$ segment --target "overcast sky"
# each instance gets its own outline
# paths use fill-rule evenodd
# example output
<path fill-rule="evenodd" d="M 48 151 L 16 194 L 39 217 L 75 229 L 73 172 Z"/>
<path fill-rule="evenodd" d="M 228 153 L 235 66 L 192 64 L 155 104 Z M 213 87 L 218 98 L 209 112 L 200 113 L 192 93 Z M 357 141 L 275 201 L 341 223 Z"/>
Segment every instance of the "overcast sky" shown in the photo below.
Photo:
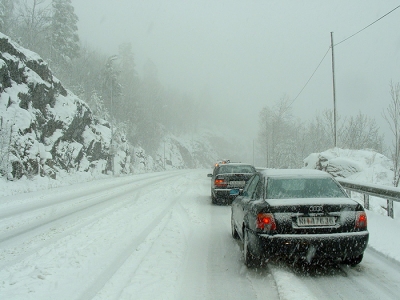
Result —
<path fill-rule="evenodd" d="M 196 97 L 205 91 L 210 93 L 215 108 L 232 114 L 252 130 L 257 130 L 258 115 L 262 107 L 270 105 L 284 96 L 294 99 L 303 87 L 330 46 L 330 32 L 333 32 L 334 42 L 338 43 L 376 20 L 399 5 L 399 1 L 393 0 L 270 1 L 265 0 L 71 0 L 79 20 L 79 32 L 82 42 L 111 55 L 117 53 L 119 44 L 126 42 L 132 43 L 139 75 L 145 62 L 149 59 L 157 66 L 160 81 L 166 86 L 171 86 Z M 390 102 L 389 81 L 400 82 L 400 8 L 372 26 L 334 48 L 335 58 L 337 109 L 339 114 L 356 114 L 360 111 L 375 118 L 382 128 L 387 130 L 381 114 Z M 294 114 L 306 118 L 314 117 L 317 112 L 333 107 L 331 61 L 330 51 L 314 76 L 293 105 Z"/>

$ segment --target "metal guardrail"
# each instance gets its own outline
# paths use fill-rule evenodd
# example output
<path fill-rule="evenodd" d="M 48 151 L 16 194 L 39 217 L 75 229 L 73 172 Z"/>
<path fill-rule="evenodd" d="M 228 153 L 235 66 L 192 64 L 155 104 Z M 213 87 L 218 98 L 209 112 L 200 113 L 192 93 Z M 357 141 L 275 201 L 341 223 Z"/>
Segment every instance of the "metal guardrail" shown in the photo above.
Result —
<path fill-rule="evenodd" d="M 364 202 L 364 208 L 369 210 L 369 196 L 373 196 L 381 198 L 386 199 L 387 203 L 387 213 L 389 217 L 394 218 L 394 214 L 393 201 L 400 202 L 400 188 L 393 187 L 373 184 L 362 184 L 358 182 L 345 179 L 341 178 L 336 178 L 337 181 L 347 190 L 353 191 L 358 193 L 363 194 Z"/>

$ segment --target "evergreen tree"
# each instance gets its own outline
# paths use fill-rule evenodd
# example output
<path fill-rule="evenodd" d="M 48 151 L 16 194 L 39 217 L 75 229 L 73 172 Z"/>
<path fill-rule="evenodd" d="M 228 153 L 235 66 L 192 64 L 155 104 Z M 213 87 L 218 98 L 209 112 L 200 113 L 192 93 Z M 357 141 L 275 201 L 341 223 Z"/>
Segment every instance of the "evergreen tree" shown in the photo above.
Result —
<path fill-rule="evenodd" d="M 116 69 L 114 65 L 114 61 L 118 59 L 118 56 L 114 55 L 109 57 L 106 62 L 105 67 L 103 71 L 102 78 L 103 87 L 102 88 L 102 97 L 106 102 L 106 106 L 109 107 L 110 114 L 112 118 L 116 118 L 116 107 L 118 106 L 118 102 L 121 95 L 121 85 L 119 82 L 119 77 L 120 71 Z"/>
<path fill-rule="evenodd" d="M 0 32 L 10 36 L 13 30 L 13 26 L 14 22 L 13 23 L 14 16 L 13 16 L 15 0 L 0 0 Z"/>
<path fill-rule="evenodd" d="M 78 57 L 80 48 L 79 43 L 78 29 L 77 25 L 78 19 L 70 0 L 52 0 L 51 34 L 50 38 L 51 40 L 51 58 L 58 64 L 69 64 L 71 60 Z"/>
<path fill-rule="evenodd" d="M 121 92 L 121 96 L 118 102 L 115 107 L 118 117 L 125 121 L 129 121 L 131 122 L 135 121 L 137 115 L 138 99 L 138 86 L 139 82 L 137 74 L 135 69 L 135 65 L 134 56 L 131 43 L 125 43 L 120 45 L 119 50 L 119 61 Z"/>

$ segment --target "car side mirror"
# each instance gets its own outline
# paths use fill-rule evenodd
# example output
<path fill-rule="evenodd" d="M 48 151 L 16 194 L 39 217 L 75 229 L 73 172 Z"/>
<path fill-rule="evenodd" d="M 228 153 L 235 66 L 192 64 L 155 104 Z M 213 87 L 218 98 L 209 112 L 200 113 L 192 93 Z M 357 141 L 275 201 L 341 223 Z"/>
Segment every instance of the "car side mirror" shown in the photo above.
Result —
<path fill-rule="evenodd" d="M 212 177 L 214 175 L 210 174 L 207 174 L 207 177 Z"/>

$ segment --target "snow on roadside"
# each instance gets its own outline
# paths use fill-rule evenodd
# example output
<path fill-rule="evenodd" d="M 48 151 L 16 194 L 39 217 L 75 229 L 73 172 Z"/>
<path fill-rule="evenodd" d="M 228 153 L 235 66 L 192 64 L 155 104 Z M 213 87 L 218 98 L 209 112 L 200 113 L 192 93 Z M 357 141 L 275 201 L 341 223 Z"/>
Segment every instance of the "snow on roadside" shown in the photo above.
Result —
<path fill-rule="evenodd" d="M 371 211 L 367 211 L 368 221 L 368 230 L 370 234 L 369 237 L 368 247 L 372 248 L 388 257 L 400 262 L 400 238 L 399 240 L 398 235 L 400 228 L 400 221 L 397 219 L 393 219 L 387 216 L 384 216 Z"/>
<path fill-rule="evenodd" d="M 292 272 L 289 272 L 285 270 L 277 268 L 270 268 L 272 274 L 276 283 L 279 293 L 279 300 L 318 300 L 312 294 L 306 286 L 299 280 L 297 275 Z"/>
<path fill-rule="evenodd" d="M 81 172 L 68 173 L 60 171 L 57 175 L 57 179 L 52 179 L 48 177 L 42 177 L 36 176 L 29 180 L 25 175 L 19 180 L 13 181 L 9 181 L 4 178 L 0 178 L 0 197 L 2 197 L 19 194 L 37 191 L 50 189 L 58 187 L 64 186 L 101 179 L 109 178 L 109 176 L 101 174 L 96 174 L 88 172 Z"/>

